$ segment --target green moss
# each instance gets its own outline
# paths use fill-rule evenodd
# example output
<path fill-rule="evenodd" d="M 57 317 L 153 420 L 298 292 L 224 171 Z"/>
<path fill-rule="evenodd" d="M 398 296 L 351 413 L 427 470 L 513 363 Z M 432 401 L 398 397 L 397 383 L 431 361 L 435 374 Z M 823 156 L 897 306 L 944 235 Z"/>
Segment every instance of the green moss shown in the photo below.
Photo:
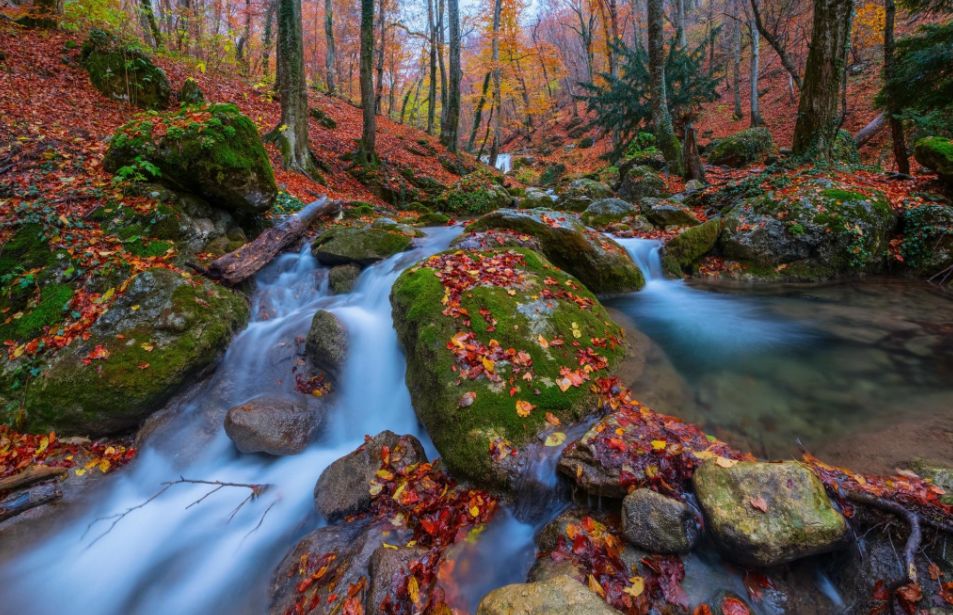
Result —
<path fill-rule="evenodd" d="M 914 149 L 915 157 L 920 164 L 936 172 L 948 183 L 953 183 L 953 140 L 938 136 L 924 137 L 917 141 Z"/>
<path fill-rule="evenodd" d="M 700 258 L 712 250 L 716 243 L 721 229 L 721 219 L 712 219 L 698 226 L 688 228 L 676 237 L 665 244 L 663 255 L 663 263 L 667 272 L 672 275 L 679 277 Z"/>
<path fill-rule="evenodd" d="M 69 285 L 61 284 L 53 284 L 42 287 L 38 301 L 35 306 L 24 311 L 20 318 L 15 318 L 8 324 L 0 324 L 0 339 L 13 339 L 20 342 L 25 342 L 33 339 L 42 334 L 45 328 L 63 320 L 64 315 L 74 294 L 73 290 Z"/>
<path fill-rule="evenodd" d="M 0 279 L 13 273 L 18 270 L 26 270 L 48 266 L 55 262 L 55 255 L 49 248 L 44 229 L 40 224 L 31 223 L 20 226 L 16 232 L 0 248 Z"/>
<path fill-rule="evenodd" d="M 757 162 L 763 162 L 773 153 L 774 145 L 770 132 L 765 128 L 748 128 L 733 135 L 714 142 L 707 152 L 708 160 L 710 164 L 740 167 Z"/>
<path fill-rule="evenodd" d="M 93 85 L 104 94 L 112 98 L 129 101 L 133 105 L 148 109 L 160 109 L 168 106 L 171 95 L 171 88 L 165 73 L 153 63 L 148 54 L 136 44 L 124 41 L 101 30 L 92 30 L 81 51 L 81 61 L 88 72 Z"/>
<path fill-rule="evenodd" d="M 488 171 L 480 169 L 464 176 L 436 198 L 435 207 L 445 213 L 455 214 L 478 215 L 509 206 L 512 200 L 511 196 L 503 186 L 499 184 L 497 177 Z"/>

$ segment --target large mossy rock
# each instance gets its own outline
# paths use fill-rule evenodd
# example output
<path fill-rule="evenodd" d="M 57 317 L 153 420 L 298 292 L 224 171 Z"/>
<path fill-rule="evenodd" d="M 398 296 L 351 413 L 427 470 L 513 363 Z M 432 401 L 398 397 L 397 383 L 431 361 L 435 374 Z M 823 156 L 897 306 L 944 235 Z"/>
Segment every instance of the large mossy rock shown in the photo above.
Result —
<path fill-rule="evenodd" d="M 520 199 L 520 207 L 525 209 L 542 208 L 551 208 L 556 198 L 548 192 L 538 188 L 531 187 L 526 189 L 524 196 Z"/>
<path fill-rule="evenodd" d="M 753 163 L 763 162 L 774 154 L 775 146 L 771 135 L 767 128 L 760 127 L 743 130 L 733 135 L 715 141 L 706 151 L 709 164 L 740 168 Z"/>
<path fill-rule="evenodd" d="M 580 582 L 566 575 L 559 575 L 545 581 L 510 585 L 493 590 L 482 599 L 477 610 L 477 615 L 612 615 L 619 612 L 609 606 L 595 593 Z"/>
<path fill-rule="evenodd" d="M 193 278 L 165 269 L 153 269 L 137 274 L 125 291 L 93 326 L 89 339 L 63 349 L 29 387 L 24 399 L 27 428 L 31 431 L 87 434 L 97 436 L 130 430 L 213 363 L 229 342 L 234 331 L 246 321 L 249 313 L 247 302 L 241 295 L 202 279 Z"/>
<path fill-rule="evenodd" d="M 896 217 L 884 195 L 878 192 L 865 194 L 849 184 L 824 178 L 811 178 L 803 181 L 794 188 L 776 192 L 772 191 L 743 201 L 725 213 L 719 246 L 724 256 L 747 265 L 749 274 L 764 280 L 791 279 L 813 281 L 879 271 L 886 262 L 889 238 L 896 225 Z"/>
<path fill-rule="evenodd" d="M 847 530 L 846 520 L 832 505 L 822 483 L 808 467 L 799 462 L 778 462 L 774 463 L 743 461 L 731 464 L 708 461 L 698 468 L 693 477 L 693 485 L 707 522 L 707 528 L 720 548 L 732 559 L 744 565 L 767 567 L 787 563 L 803 557 L 832 550 L 839 545 Z"/>
<path fill-rule="evenodd" d="M 916 160 L 925 167 L 935 172 L 948 184 L 953 184 L 953 140 L 938 136 L 921 138 L 916 142 L 914 152 Z"/>
<path fill-rule="evenodd" d="M 113 137 L 103 163 L 106 170 L 118 174 L 137 173 L 149 176 L 173 189 L 197 194 L 216 206 L 246 219 L 267 211 L 275 202 L 277 190 L 270 162 L 255 124 L 232 104 L 215 104 L 202 107 L 189 107 L 175 112 L 142 116 L 122 126 Z"/>
<path fill-rule="evenodd" d="M 641 206 L 642 214 L 653 224 L 660 227 L 677 227 L 698 225 L 700 222 L 693 211 L 686 206 L 672 199 L 663 199 L 649 197 L 642 199 Z"/>
<path fill-rule="evenodd" d="M 644 279 L 640 271 L 625 250 L 614 241 L 582 225 L 575 216 L 544 209 L 525 210 L 501 209 L 478 219 L 467 228 L 472 231 L 503 229 L 527 234 L 538 239 L 541 250 L 550 261 L 579 279 L 594 293 L 614 293 L 634 291 L 644 286 Z"/>
<path fill-rule="evenodd" d="M 593 227 L 603 227 L 613 223 L 620 222 L 628 218 L 638 216 L 640 209 L 628 202 L 617 198 L 606 198 L 595 201 L 588 206 L 581 216 L 581 220 L 586 224 Z"/>
<path fill-rule="evenodd" d="M 435 199 L 434 206 L 440 211 L 451 214 L 460 215 L 480 215 L 500 208 L 513 206 L 513 198 L 501 183 L 499 177 L 488 171 L 480 169 L 464 176 L 444 191 Z"/>
<path fill-rule="evenodd" d="M 594 202 L 612 196 L 612 190 L 608 185 L 592 179 L 581 178 L 572 181 L 558 196 L 557 203 L 557 208 L 568 211 L 582 212 Z"/>
<path fill-rule="evenodd" d="M 904 264 L 920 275 L 933 275 L 953 265 L 953 206 L 945 205 L 926 205 L 906 210 L 902 218 L 903 231 L 903 240 L 901 248 Z"/>
<path fill-rule="evenodd" d="M 696 261 L 714 248 L 717 242 L 721 228 L 721 220 L 717 218 L 708 221 L 700 225 L 688 228 L 665 244 L 662 250 L 662 262 L 664 270 L 671 275 L 679 277 L 689 270 Z"/>
<path fill-rule="evenodd" d="M 547 413 L 568 424 L 579 420 L 596 410 L 589 380 L 610 373 L 623 357 L 622 332 L 595 297 L 579 283 L 533 251 L 512 248 L 507 250 L 440 253 L 405 271 L 397 280 L 391 294 L 395 326 L 407 357 L 407 380 L 415 410 L 451 470 L 478 483 L 502 486 L 515 478 L 511 465 L 522 463 L 518 452 L 547 428 Z"/>
<path fill-rule="evenodd" d="M 399 230 L 370 226 L 350 227 L 336 226 L 320 234 L 312 244 L 312 253 L 321 264 L 328 266 L 335 266 L 353 264 L 361 266 L 367 266 L 409 249 L 413 241 L 413 237 Z"/>
<path fill-rule="evenodd" d="M 154 64 L 145 50 L 133 43 L 123 41 L 113 35 L 103 31 L 93 29 L 90 34 L 81 51 L 81 62 L 88 72 L 93 85 L 106 96 L 114 99 L 126 101 L 133 105 L 147 109 L 163 109 L 169 106 L 172 93 L 170 84 L 165 72 Z"/>
<path fill-rule="evenodd" d="M 620 179 L 618 189 L 619 195 L 623 198 L 636 203 L 647 197 L 660 198 L 670 196 L 665 181 L 657 171 L 647 165 L 624 165 L 620 170 Z"/>

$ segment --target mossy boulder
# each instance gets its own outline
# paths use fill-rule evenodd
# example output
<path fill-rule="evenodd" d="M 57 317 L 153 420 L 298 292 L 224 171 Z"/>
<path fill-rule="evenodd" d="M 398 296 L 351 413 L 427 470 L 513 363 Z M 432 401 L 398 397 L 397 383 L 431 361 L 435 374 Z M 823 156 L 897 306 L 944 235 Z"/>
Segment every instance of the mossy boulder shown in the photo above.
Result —
<path fill-rule="evenodd" d="M 884 195 L 878 192 L 861 192 L 855 187 L 840 181 L 823 178 L 809 178 L 781 192 L 768 191 L 764 194 L 742 201 L 726 213 L 718 244 L 723 256 L 743 263 L 754 279 L 815 281 L 880 271 L 886 262 L 889 238 L 896 225 L 896 217 Z"/>
<path fill-rule="evenodd" d="M 63 349 L 27 389 L 24 400 L 27 428 L 31 431 L 87 434 L 97 436 L 117 433 L 132 429 L 213 363 L 229 342 L 234 331 L 246 321 L 249 313 L 247 302 L 241 295 L 207 281 L 164 269 L 152 269 L 138 274 L 92 328 L 90 338 Z"/>
<path fill-rule="evenodd" d="M 513 202 L 513 198 L 501 183 L 499 178 L 490 171 L 479 169 L 462 177 L 451 186 L 442 192 L 434 201 L 435 208 L 442 212 L 457 215 L 480 215 L 504 207 L 510 207 Z"/>
<path fill-rule="evenodd" d="M 903 238 L 901 248 L 904 264 L 920 275 L 933 275 L 953 265 L 953 206 L 945 205 L 925 205 L 904 211 L 902 220 Z"/>
<path fill-rule="evenodd" d="M 628 202 L 617 198 L 608 198 L 597 200 L 588 206 L 581 216 L 581 220 L 586 224 L 593 227 L 602 227 L 636 216 L 640 213 L 640 209 Z"/>
<path fill-rule="evenodd" d="M 396 230 L 367 225 L 362 227 L 349 227 L 337 226 L 325 231 L 316 238 L 312 245 L 312 251 L 316 259 L 321 263 L 328 266 L 355 264 L 363 267 L 385 259 L 393 255 L 406 250 L 411 246 L 413 240 L 412 236 Z"/>
<path fill-rule="evenodd" d="M 712 459 L 697 469 L 693 477 L 693 486 L 707 523 L 707 528 L 720 548 L 732 559 L 743 565 L 765 567 L 783 564 L 808 556 L 833 550 L 840 544 L 847 531 L 846 520 L 832 505 L 822 483 L 807 465 L 795 461 L 770 463 L 749 461 L 721 465 Z"/>
<path fill-rule="evenodd" d="M 700 222 L 694 212 L 689 208 L 675 200 L 650 197 L 645 197 L 641 203 L 641 209 L 644 216 L 652 223 L 660 227 L 677 227 L 698 225 Z"/>
<path fill-rule="evenodd" d="M 695 262 L 714 248 L 721 230 L 721 220 L 716 218 L 708 221 L 700 225 L 688 228 L 666 243 L 662 250 L 662 262 L 664 270 L 671 275 L 679 277 L 689 270 Z"/>
<path fill-rule="evenodd" d="M 491 229 L 502 229 L 530 235 L 539 241 L 540 249 L 550 261 L 581 280 L 594 293 L 617 293 L 638 290 L 644 285 L 644 279 L 640 271 L 626 251 L 613 240 L 582 225 L 575 216 L 544 209 L 523 210 L 501 209 L 478 219 L 468 227 L 468 231 L 479 231 Z"/>
<path fill-rule="evenodd" d="M 348 342 L 348 333 L 343 323 L 332 313 L 326 310 L 318 310 L 312 320 L 306 340 L 306 355 L 313 366 L 326 372 L 333 376 L 337 376 L 341 371 L 347 358 Z"/>
<path fill-rule="evenodd" d="M 706 151 L 709 164 L 740 168 L 755 163 L 763 162 L 775 154 L 775 146 L 771 134 L 767 128 L 759 127 L 743 130 L 731 136 L 716 140 Z"/>
<path fill-rule="evenodd" d="M 623 358 L 622 332 L 595 297 L 578 282 L 535 252 L 515 248 L 489 251 L 450 251 L 438 254 L 405 271 L 393 286 L 391 297 L 395 326 L 407 358 L 407 380 L 415 410 L 451 471 L 480 484 L 502 487 L 517 481 L 522 450 L 534 443 L 541 445 L 541 434 L 552 430 L 546 419 L 547 412 L 569 425 L 595 412 L 597 404 L 589 380 L 611 373 Z"/>
<path fill-rule="evenodd" d="M 669 195 L 665 182 L 661 175 L 649 166 L 641 165 L 620 167 L 620 179 L 618 188 L 619 196 L 636 204 L 646 197 L 665 197 Z"/>
<path fill-rule="evenodd" d="M 567 167 L 561 163 L 555 163 L 545 167 L 540 175 L 539 179 L 540 185 L 546 187 L 553 186 L 561 180 L 567 171 Z"/>
<path fill-rule="evenodd" d="M 188 77 L 184 82 L 177 95 L 178 100 L 181 104 L 192 105 L 203 105 L 206 101 L 205 96 L 197 82 L 194 78 Z"/>
<path fill-rule="evenodd" d="M 582 212 L 595 201 L 612 196 L 612 190 L 608 185 L 592 179 L 581 178 L 572 181 L 558 196 L 556 207 L 559 209 L 576 212 Z"/>
<path fill-rule="evenodd" d="M 935 172 L 948 184 L 953 184 L 953 140 L 938 136 L 924 137 L 916 142 L 914 152 L 916 160 L 925 167 Z"/>
<path fill-rule="evenodd" d="M 348 264 L 335 266 L 331 268 L 328 275 L 329 279 L 329 286 L 332 292 L 336 294 L 345 294 L 352 291 L 361 272 L 361 267 L 353 262 Z"/>
<path fill-rule="evenodd" d="M 855 165 L 860 163 L 860 154 L 856 143 L 850 133 L 845 130 L 839 130 L 832 146 L 832 159 L 836 161 L 850 165 Z"/>
<path fill-rule="evenodd" d="M 156 66 L 144 49 L 133 43 L 124 41 L 113 35 L 95 28 L 90 33 L 81 51 L 81 62 L 88 72 L 93 85 L 106 96 L 114 99 L 126 101 L 133 105 L 147 109 L 163 109 L 168 107 L 171 99 L 171 87 L 165 72 Z"/>
<path fill-rule="evenodd" d="M 548 192 L 539 188 L 530 187 L 526 189 L 525 193 L 520 200 L 520 207 L 525 209 L 542 208 L 551 208 L 555 200 L 554 196 Z"/>
<path fill-rule="evenodd" d="M 188 107 L 175 112 L 144 115 L 122 126 L 113 137 L 103 163 L 105 170 L 122 175 L 140 172 L 173 189 L 196 194 L 218 207 L 246 220 L 267 211 L 274 203 L 278 193 L 270 162 L 255 124 L 232 104 L 214 104 L 201 107 Z"/>

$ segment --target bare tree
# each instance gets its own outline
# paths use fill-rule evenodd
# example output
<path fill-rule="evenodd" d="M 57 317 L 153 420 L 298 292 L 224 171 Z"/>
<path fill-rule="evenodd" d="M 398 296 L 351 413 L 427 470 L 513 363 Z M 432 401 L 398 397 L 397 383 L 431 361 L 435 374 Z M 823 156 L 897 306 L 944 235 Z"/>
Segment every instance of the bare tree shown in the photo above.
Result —
<path fill-rule="evenodd" d="M 361 0 L 360 53 L 360 85 L 363 116 L 363 126 L 361 139 L 357 157 L 359 164 L 366 165 L 373 165 L 377 163 L 376 146 L 376 115 L 373 76 L 374 28 L 374 0 Z"/>
<path fill-rule="evenodd" d="M 449 88 L 447 102 L 445 122 L 441 125 L 441 141 L 450 151 L 455 152 L 457 148 L 460 113 L 461 88 L 462 74 L 460 45 L 461 41 L 459 10 L 459 0 L 447 0 L 449 27 Z"/>
<path fill-rule="evenodd" d="M 336 81 L 336 57 L 333 14 L 333 0 L 325 0 L 324 28 L 326 42 L 325 65 L 327 92 L 332 96 L 337 94 Z"/>

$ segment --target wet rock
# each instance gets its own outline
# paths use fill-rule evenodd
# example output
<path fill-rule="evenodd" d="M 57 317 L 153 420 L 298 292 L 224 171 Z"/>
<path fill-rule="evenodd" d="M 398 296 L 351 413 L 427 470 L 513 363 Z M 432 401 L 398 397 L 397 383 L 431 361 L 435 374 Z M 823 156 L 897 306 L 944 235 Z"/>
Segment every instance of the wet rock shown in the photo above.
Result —
<path fill-rule="evenodd" d="M 312 245 L 312 251 L 316 259 L 324 265 L 333 266 L 351 264 L 366 266 L 380 261 L 410 248 L 413 238 L 399 231 L 368 226 L 360 227 L 339 227 L 331 228 L 317 237 Z"/>
<path fill-rule="evenodd" d="M 481 601 L 477 610 L 477 615 L 608 615 L 618 613 L 606 604 L 600 597 L 583 584 L 567 576 L 558 576 L 546 581 L 540 582 L 508 585 L 497 589 L 486 595 Z"/>
<path fill-rule="evenodd" d="M 649 166 L 637 165 L 629 168 L 620 169 L 621 177 L 618 192 L 621 198 L 638 204 L 643 199 L 649 197 L 658 198 L 670 195 L 663 179 L 658 173 Z"/>
<path fill-rule="evenodd" d="M 665 244 L 662 250 L 662 261 L 664 269 L 671 275 L 680 276 L 691 268 L 696 261 L 711 251 L 716 245 L 721 228 L 721 220 L 716 218 L 708 221 L 700 225 L 688 228 Z"/>
<path fill-rule="evenodd" d="M 623 534 L 627 540 L 636 546 L 653 553 L 687 553 L 694 547 L 699 536 L 699 525 L 694 511 L 682 501 L 662 495 L 650 489 L 640 488 L 627 495 L 622 502 L 622 522 Z"/>
<path fill-rule="evenodd" d="M 953 140 L 938 136 L 924 137 L 916 142 L 914 152 L 916 160 L 925 167 L 936 172 L 946 184 L 953 184 Z"/>
<path fill-rule="evenodd" d="M 314 492 L 316 508 L 323 517 L 330 520 L 364 511 L 370 506 L 372 499 L 370 491 L 371 483 L 381 466 L 382 456 L 386 450 L 390 460 L 390 464 L 397 469 L 426 461 L 426 455 L 420 442 L 412 436 L 407 435 L 401 436 L 389 431 L 385 431 L 369 439 L 359 448 L 328 466 L 317 481 Z"/>
<path fill-rule="evenodd" d="M 490 229 L 485 231 L 466 232 L 460 235 L 451 242 L 450 247 L 465 250 L 484 250 L 511 247 L 527 249 L 542 253 L 542 246 L 538 238 L 528 234 L 502 229 Z"/>
<path fill-rule="evenodd" d="M 410 572 L 410 567 L 427 555 L 428 551 L 422 548 L 406 547 L 391 545 L 382 545 L 376 549 L 371 558 L 369 566 L 370 581 L 368 594 L 366 600 L 366 613 L 382 613 L 386 610 L 381 606 L 388 598 L 391 604 L 396 605 L 396 594 L 398 586 L 405 580 Z"/>
<path fill-rule="evenodd" d="M 135 44 L 123 41 L 117 37 L 102 30 L 94 29 L 90 33 L 81 51 L 81 62 L 88 72 L 93 85 L 106 96 L 118 100 L 126 101 L 133 105 L 147 109 L 163 109 L 169 106 L 171 95 L 171 87 L 164 71 L 156 66 L 148 54 Z"/>
<path fill-rule="evenodd" d="M 645 284 L 641 273 L 624 249 L 612 240 L 583 226 L 574 216 L 544 209 L 526 210 L 502 209 L 482 217 L 469 226 L 467 230 L 507 229 L 537 237 L 542 252 L 556 265 L 576 277 L 594 293 L 610 293 L 637 290 Z"/>
<path fill-rule="evenodd" d="M 181 274 L 165 269 L 151 269 L 137 275 L 91 330 L 90 338 L 63 349 L 31 384 L 23 399 L 28 429 L 32 431 L 83 434 L 101 436 L 132 429 L 211 365 L 228 344 L 233 334 L 248 318 L 248 304 L 241 295 L 198 277 L 187 279 Z"/>
<path fill-rule="evenodd" d="M 213 104 L 200 107 L 188 107 L 172 112 L 136 119 L 120 127 L 112 138 L 102 166 L 114 174 L 122 169 L 142 167 L 144 161 L 153 165 L 159 172 L 155 180 L 175 190 L 193 193 L 238 216 L 252 218 L 268 210 L 275 202 L 277 190 L 270 162 L 255 124 L 233 104 Z M 138 168 L 147 177 L 154 174 L 149 168 Z"/>
<path fill-rule="evenodd" d="M 306 340 L 306 354 L 312 365 L 335 377 L 339 375 L 347 358 L 348 340 L 347 330 L 338 318 L 332 313 L 325 310 L 319 310 L 313 318 Z"/>
<path fill-rule="evenodd" d="M 637 216 L 640 212 L 639 208 L 624 200 L 615 198 L 607 198 L 598 200 L 589 205 L 581 216 L 582 221 L 589 226 L 600 227 L 623 220 L 629 217 Z"/>
<path fill-rule="evenodd" d="M 706 151 L 709 164 L 727 166 L 739 168 L 758 162 L 763 162 L 774 154 L 775 148 L 770 132 L 764 127 L 746 129 L 728 137 L 715 141 Z"/>
<path fill-rule="evenodd" d="M 543 208 L 548 208 L 553 206 L 555 199 L 547 191 L 537 188 L 531 187 L 526 189 L 524 196 L 520 201 L 520 208 L 526 209 Z"/>
<path fill-rule="evenodd" d="M 711 461 L 703 464 L 693 475 L 693 485 L 707 522 L 707 526 L 719 547 L 730 557 L 741 564 L 768 567 L 790 562 L 803 557 L 833 550 L 839 546 L 847 528 L 846 520 L 833 507 L 820 481 L 808 467 L 799 462 L 738 462 L 732 465 Z"/>
<path fill-rule="evenodd" d="M 361 272 L 360 266 L 352 263 L 344 265 L 339 265 L 331 268 L 329 272 L 329 285 L 333 293 L 338 294 L 343 294 L 350 293 L 353 289 Z"/>
<path fill-rule="evenodd" d="M 305 405 L 289 399 L 262 396 L 229 409 L 226 415 L 224 426 L 227 434 L 240 452 L 247 454 L 262 453 L 279 456 L 299 453 L 307 447 L 320 424 L 319 416 Z"/>
<path fill-rule="evenodd" d="M 699 221 L 692 210 L 670 199 L 643 198 L 641 202 L 643 213 L 649 221 L 658 226 L 664 227 L 677 226 L 689 226 L 698 225 Z"/>
<path fill-rule="evenodd" d="M 612 193 L 611 187 L 598 181 L 585 178 L 581 178 L 572 181 L 565 190 L 558 195 L 557 207 L 562 210 L 581 212 L 595 201 L 609 197 Z"/>

